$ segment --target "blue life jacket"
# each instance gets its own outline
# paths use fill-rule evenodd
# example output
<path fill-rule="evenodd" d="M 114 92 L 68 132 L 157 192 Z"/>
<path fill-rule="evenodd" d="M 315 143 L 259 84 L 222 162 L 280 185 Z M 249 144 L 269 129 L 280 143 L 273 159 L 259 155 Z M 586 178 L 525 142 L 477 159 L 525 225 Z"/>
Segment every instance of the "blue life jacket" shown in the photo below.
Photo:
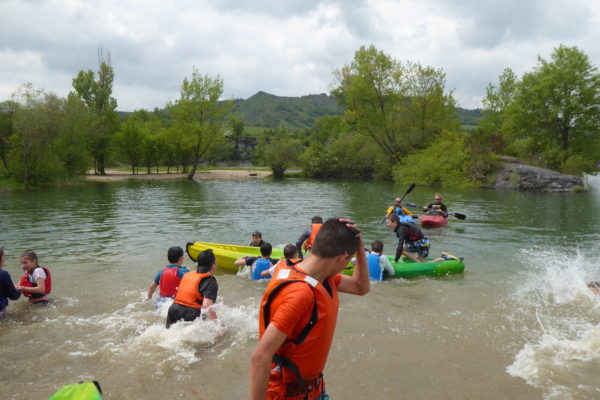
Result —
<path fill-rule="evenodd" d="M 266 259 L 260 258 L 256 260 L 252 266 L 252 272 L 251 276 L 253 280 L 267 279 L 270 277 L 268 276 L 261 276 L 261 272 L 262 272 L 269 269 L 272 265 L 269 259 Z"/>
<path fill-rule="evenodd" d="M 393 211 L 398 216 L 401 223 L 410 223 L 415 224 L 415 222 L 412 216 L 405 214 L 402 208 L 403 207 L 395 207 Z"/>
<path fill-rule="evenodd" d="M 379 258 L 380 260 L 380 255 L 372 253 L 369 253 L 366 258 L 367 260 L 369 271 L 369 276 L 371 280 L 378 281 L 383 281 L 383 271 L 380 265 Z"/>

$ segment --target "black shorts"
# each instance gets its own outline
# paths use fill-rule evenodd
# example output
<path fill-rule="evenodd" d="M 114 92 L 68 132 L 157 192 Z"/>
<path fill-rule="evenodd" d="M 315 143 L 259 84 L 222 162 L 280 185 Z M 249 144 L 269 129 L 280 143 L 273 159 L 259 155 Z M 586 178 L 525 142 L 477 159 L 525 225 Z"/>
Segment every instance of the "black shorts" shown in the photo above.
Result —
<path fill-rule="evenodd" d="M 181 320 L 188 321 L 192 321 L 198 318 L 201 314 L 201 310 L 195 308 L 182 305 L 177 303 L 173 303 L 170 307 L 168 311 L 167 319 L 166 323 L 166 327 L 169 328 L 171 324 L 175 323 Z"/>

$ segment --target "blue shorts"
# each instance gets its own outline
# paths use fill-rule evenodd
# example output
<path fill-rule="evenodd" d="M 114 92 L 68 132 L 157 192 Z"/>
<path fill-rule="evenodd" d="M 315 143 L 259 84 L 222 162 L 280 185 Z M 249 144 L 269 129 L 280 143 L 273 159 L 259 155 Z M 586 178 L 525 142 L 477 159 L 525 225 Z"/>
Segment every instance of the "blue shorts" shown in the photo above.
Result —
<path fill-rule="evenodd" d="M 429 251 L 430 245 L 428 239 L 422 239 L 417 241 L 411 242 L 405 242 L 405 246 L 404 244 L 406 250 L 412 253 L 416 253 L 420 256 L 425 258 L 429 255 Z"/>

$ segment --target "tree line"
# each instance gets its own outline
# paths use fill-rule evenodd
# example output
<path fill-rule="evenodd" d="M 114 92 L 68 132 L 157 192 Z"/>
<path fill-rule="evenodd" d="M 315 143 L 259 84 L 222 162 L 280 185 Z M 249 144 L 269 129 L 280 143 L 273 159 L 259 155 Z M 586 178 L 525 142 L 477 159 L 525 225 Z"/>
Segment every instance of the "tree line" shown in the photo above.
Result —
<path fill-rule="evenodd" d="M 257 165 L 269 166 L 278 179 L 290 168 L 300 168 L 305 176 L 317 178 L 375 178 L 435 185 L 473 186 L 486 184 L 498 165 L 498 155 L 513 155 L 538 165 L 573 174 L 593 171 L 600 156 L 600 76 L 585 54 L 577 48 L 561 46 L 555 49 L 548 61 L 539 56 L 537 65 L 520 79 L 507 67 L 496 85 L 489 83 L 483 103 L 483 116 L 475 130 L 462 129 L 456 114 L 456 102 L 447 86 L 444 70 L 411 62 L 401 62 L 372 46 L 358 48 L 351 62 L 334 71 L 332 94 L 344 110 L 343 115 L 323 115 L 308 129 L 291 130 L 283 128 L 266 129 L 259 137 L 256 148 L 244 156 Z M 26 188 L 32 185 L 42 186 L 79 178 L 92 168 L 96 174 L 105 174 L 108 165 L 128 165 L 135 175 L 141 166 L 148 173 L 160 167 L 185 172 L 191 180 L 201 162 L 235 161 L 240 159 L 238 143 L 244 135 L 244 123 L 232 113 L 232 101 L 223 101 L 223 79 L 199 73 L 196 68 L 182 82 L 179 98 L 165 105 L 164 109 L 139 110 L 120 120 L 112 90 L 114 74 L 109 55 L 98 50 L 98 71 L 81 71 L 73 79 L 73 89 L 65 99 L 25 84 L 8 100 L 0 103 L 0 174 Z"/>

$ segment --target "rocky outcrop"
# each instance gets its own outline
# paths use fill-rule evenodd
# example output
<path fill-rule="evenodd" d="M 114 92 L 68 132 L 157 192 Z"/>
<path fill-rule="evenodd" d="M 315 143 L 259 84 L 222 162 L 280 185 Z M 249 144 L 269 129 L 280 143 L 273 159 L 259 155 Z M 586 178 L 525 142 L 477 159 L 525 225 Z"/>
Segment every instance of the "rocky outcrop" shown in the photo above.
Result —
<path fill-rule="evenodd" d="M 501 189 L 552 192 L 563 192 L 582 191 L 584 186 L 582 178 L 575 176 L 562 174 L 551 170 L 533 166 L 524 163 L 520 160 L 510 157 L 501 157 L 501 161 L 504 165 L 497 174 L 494 188 Z"/>

